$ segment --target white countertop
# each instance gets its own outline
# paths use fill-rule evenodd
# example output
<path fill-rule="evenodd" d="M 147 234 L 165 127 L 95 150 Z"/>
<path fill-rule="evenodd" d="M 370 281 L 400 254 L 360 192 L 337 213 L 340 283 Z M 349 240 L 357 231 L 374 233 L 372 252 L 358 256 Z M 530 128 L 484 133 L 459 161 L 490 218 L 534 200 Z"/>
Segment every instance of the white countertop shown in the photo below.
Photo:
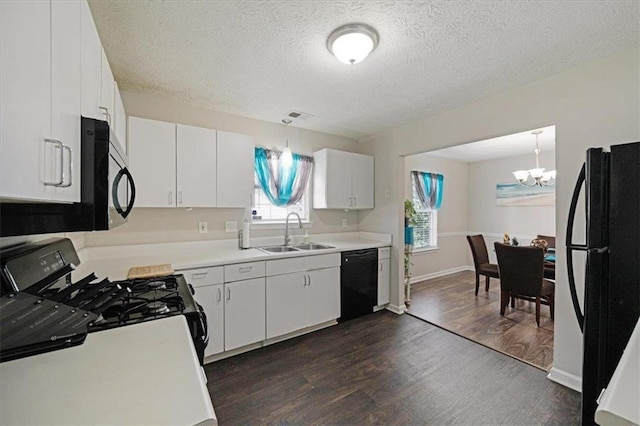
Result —
<path fill-rule="evenodd" d="M 179 315 L 171 317 L 89 334 L 83 345 L 10 361 L 0 364 L 0 424 L 7 425 L 29 424 L 49 424 L 172 425 L 218 424 L 184 316 Z"/>
<path fill-rule="evenodd" d="M 189 242 L 97 247 L 89 247 L 80 251 L 82 263 L 72 276 L 76 281 L 94 271 L 98 277 L 113 280 L 125 280 L 130 267 L 168 263 L 172 264 L 175 270 L 182 270 L 261 260 L 266 260 L 346 251 L 391 246 L 391 235 L 359 232 L 355 233 L 312 235 L 311 241 L 336 247 L 332 249 L 278 253 L 266 253 L 254 248 L 242 250 L 238 248 L 236 240 Z M 257 246 L 277 245 L 282 244 L 281 237 L 276 238 L 252 239 L 252 245 Z M 302 241 L 293 241 L 294 244 Z"/>
<path fill-rule="evenodd" d="M 638 321 L 622 356 L 606 390 L 601 396 L 595 415 L 595 421 L 601 425 L 640 425 L 640 321 Z"/>

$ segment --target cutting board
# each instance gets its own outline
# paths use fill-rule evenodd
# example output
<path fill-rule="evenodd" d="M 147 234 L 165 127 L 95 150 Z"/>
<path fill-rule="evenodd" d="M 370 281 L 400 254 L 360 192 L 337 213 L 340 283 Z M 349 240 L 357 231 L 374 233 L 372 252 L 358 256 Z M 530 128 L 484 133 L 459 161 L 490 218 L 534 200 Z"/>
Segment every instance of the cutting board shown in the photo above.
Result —
<path fill-rule="evenodd" d="M 159 265 L 154 265 L 138 266 L 130 268 L 128 272 L 128 279 L 143 278 L 150 278 L 170 275 L 174 274 L 174 270 L 172 264 L 157 264 Z"/>

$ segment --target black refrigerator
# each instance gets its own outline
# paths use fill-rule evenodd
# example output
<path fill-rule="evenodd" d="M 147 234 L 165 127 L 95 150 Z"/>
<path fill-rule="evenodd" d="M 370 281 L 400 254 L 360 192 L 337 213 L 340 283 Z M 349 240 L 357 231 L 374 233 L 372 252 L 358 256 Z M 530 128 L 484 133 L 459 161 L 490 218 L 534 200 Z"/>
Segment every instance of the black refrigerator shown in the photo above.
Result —
<path fill-rule="evenodd" d="M 589 148 L 586 153 L 586 159 L 574 190 L 567 224 L 566 247 L 569 285 L 573 304 L 583 336 L 582 399 L 582 424 L 595 424 L 594 417 L 599 395 L 609 382 L 640 315 L 640 142 L 610 146 L 610 153 L 601 148 Z M 585 190 L 586 222 L 586 244 L 573 243 L 573 227 L 578 199 L 584 186 Z M 586 261 L 584 300 L 580 302 L 577 294 L 574 275 L 573 251 L 586 251 Z"/>

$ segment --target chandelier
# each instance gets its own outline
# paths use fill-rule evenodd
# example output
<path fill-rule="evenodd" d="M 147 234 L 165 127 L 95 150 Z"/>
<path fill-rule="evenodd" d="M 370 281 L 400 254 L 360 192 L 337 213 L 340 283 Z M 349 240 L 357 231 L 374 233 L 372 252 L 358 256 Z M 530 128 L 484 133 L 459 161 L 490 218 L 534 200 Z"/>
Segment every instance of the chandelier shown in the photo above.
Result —
<path fill-rule="evenodd" d="M 539 155 L 540 151 L 538 137 L 542 133 L 542 129 L 530 132 L 536 136 L 536 147 L 534 151 L 536 156 L 536 167 L 529 170 L 521 170 L 515 171 L 512 173 L 521 185 L 530 186 L 547 186 L 552 185 L 556 177 L 556 170 L 545 172 L 545 169 L 540 167 L 539 162 Z"/>

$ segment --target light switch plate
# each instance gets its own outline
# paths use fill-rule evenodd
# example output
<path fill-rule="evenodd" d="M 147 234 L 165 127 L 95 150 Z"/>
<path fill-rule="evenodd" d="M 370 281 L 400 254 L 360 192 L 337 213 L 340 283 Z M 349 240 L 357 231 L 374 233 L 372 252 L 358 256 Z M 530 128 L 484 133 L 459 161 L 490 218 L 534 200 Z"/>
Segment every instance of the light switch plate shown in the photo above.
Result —
<path fill-rule="evenodd" d="M 237 232 L 238 228 L 237 227 L 237 221 L 226 221 L 225 224 L 225 232 Z"/>
<path fill-rule="evenodd" d="M 347 227 L 347 219 L 342 219 L 342 227 L 345 228 Z"/>
<path fill-rule="evenodd" d="M 208 233 L 208 223 L 205 221 L 198 223 L 198 227 L 199 233 Z"/>

